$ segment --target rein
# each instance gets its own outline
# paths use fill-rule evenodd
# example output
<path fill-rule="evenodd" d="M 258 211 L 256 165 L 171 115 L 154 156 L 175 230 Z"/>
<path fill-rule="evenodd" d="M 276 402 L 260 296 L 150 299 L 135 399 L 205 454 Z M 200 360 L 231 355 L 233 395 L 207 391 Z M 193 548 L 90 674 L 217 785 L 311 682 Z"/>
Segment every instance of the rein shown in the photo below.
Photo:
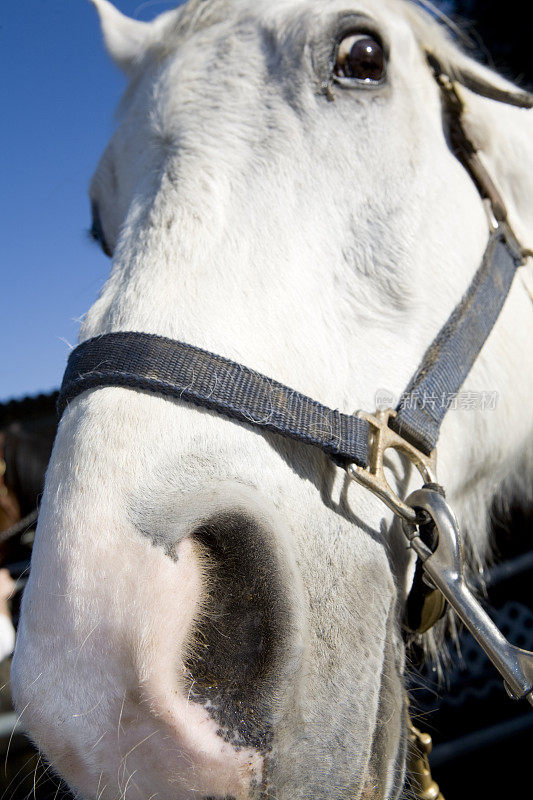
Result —
<path fill-rule="evenodd" d="M 376 494 L 401 518 L 405 535 L 418 557 L 414 583 L 408 602 L 408 610 L 416 594 L 411 632 L 425 632 L 443 615 L 446 599 L 499 670 L 511 697 L 533 701 L 533 654 L 509 644 L 468 588 L 463 573 L 463 544 L 456 518 L 435 478 L 437 436 L 450 403 L 425 401 L 429 398 L 453 398 L 461 388 L 499 316 L 517 270 L 532 253 L 522 249 L 507 220 L 506 206 L 462 125 L 463 104 L 455 85 L 430 53 L 428 59 L 441 92 L 451 147 L 473 180 L 487 208 L 490 233 L 482 261 L 468 289 L 427 350 L 396 409 L 351 415 L 329 408 L 245 366 L 186 343 L 143 332 L 112 332 L 85 341 L 71 352 L 57 403 L 60 415 L 72 400 L 88 389 L 116 386 L 156 393 L 214 411 L 263 432 L 268 431 L 320 448 L 335 464 L 345 469 L 349 476 Z M 427 759 L 432 740 L 409 724 L 410 752 L 409 765 L 417 798 L 442 799 L 437 785 L 431 780 Z M 425 485 L 402 501 L 388 484 L 383 467 L 384 452 L 391 448 L 403 453 L 421 474 Z M 504 92 L 496 99 L 506 102 Z"/>

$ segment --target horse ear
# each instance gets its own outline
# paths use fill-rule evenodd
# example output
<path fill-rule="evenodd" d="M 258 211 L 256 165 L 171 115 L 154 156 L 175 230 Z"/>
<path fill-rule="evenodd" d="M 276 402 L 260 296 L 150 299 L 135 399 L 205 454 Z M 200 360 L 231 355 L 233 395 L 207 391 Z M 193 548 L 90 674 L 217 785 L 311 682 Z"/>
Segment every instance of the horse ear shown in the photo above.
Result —
<path fill-rule="evenodd" d="M 130 74 L 135 66 L 142 58 L 151 40 L 151 23 L 132 19 L 124 15 L 107 0 L 91 0 L 98 13 L 106 48 L 110 56 L 117 66 L 126 73 Z"/>
<path fill-rule="evenodd" d="M 533 108 L 533 94 L 519 88 L 515 86 L 487 68 L 469 58 L 465 57 L 455 65 L 454 71 L 456 80 L 468 89 L 477 94 L 492 100 L 523 108 Z"/>

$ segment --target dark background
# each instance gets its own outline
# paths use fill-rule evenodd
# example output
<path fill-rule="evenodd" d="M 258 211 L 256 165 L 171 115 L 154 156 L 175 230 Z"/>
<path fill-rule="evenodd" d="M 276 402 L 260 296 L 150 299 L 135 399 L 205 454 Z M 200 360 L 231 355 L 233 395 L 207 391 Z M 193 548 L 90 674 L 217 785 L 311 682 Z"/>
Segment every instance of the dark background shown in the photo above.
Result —
<path fill-rule="evenodd" d="M 533 89 L 533 5 L 530 0 L 459 0 L 448 5 L 452 8 L 451 16 L 459 22 L 462 29 L 470 35 L 477 48 L 476 55 L 489 66 L 493 67 L 510 79 L 517 82 L 525 88 Z"/>

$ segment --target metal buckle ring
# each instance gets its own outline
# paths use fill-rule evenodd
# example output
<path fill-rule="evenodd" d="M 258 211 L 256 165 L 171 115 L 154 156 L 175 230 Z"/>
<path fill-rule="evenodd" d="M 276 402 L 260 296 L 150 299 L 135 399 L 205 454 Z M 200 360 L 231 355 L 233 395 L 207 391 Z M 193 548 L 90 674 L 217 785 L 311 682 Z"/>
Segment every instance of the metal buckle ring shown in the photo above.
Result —
<path fill-rule="evenodd" d="M 390 408 L 385 410 L 377 410 L 374 415 L 361 411 L 356 411 L 356 416 L 366 420 L 370 425 L 369 446 L 369 466 L 365 468 L 352 463 L 346 469 L 350 477 L 374 493 L 396 514 L 411 524 L 417 524 L 423 521 L 419 513 L 400 499 L 396 492 L 390 487 L 385 474 L 383 463 L 385 451 L 390 448 L 395 450 L 406 456 L 417 469 L 425 483 L 436 483 L 436 453 L 435 449 L 428 457 L 390 428 L 389 419 L 396 417 L 396 412 Z"/>

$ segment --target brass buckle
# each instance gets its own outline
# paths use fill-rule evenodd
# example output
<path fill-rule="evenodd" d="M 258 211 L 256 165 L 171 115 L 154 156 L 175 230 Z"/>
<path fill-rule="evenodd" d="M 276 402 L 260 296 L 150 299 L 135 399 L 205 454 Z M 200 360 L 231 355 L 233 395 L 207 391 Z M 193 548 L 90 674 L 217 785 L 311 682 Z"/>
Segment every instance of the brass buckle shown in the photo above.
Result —
<path fill-rule="evenodd" d="M 385 451 L 391 448 L 405 455 L 417 469 L 425 483 L 436 483 L 436 453 L 435 449 L 428 457 L 390 428 L 388 421 L 396 416 L 396 411 L 390 408 L 385 410 L 377 410 L 374 415 L 361 411 L 355 412 L 357 416 L 367 421 L 370 427 L 369 440 L 369 465 L 367 469 L 352 463 L 346 468 L 349 476 L 379 497 L 393 512 L 411 524 L 416 524 L 421 521 L 416 511 L 400 499 L 395 491 L 390 487 L 385 474 L 383 463 Z"/>

